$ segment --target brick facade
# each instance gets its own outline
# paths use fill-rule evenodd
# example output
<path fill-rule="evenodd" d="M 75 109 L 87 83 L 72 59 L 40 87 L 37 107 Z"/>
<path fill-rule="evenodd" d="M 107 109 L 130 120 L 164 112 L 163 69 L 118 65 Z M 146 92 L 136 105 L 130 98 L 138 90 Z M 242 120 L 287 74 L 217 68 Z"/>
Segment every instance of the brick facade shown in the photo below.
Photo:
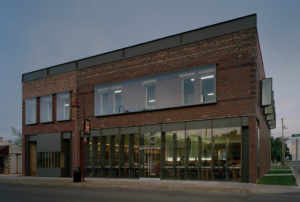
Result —
<path fill-rule="evenodd" d="M 162 123 L 221 118 L 243 116 L 249 116 L 249 181 L 254 182 L 264 174 L 270 165 L 270 132 L 260 106 L 260 80 L 265 78 L 256 27 L 184 45 L 112 62 L 69 72 L 23 83 L 23 136 L 29 135 L 53 132 L 72 131 L 73 137 L 73 168 L 79 165 L 79 134 L 82 129 L 83 116 L 91 120 L 91 128 L 107 128 L 133 126 Z M 216 64 L 216 88 L 217 100 L 216 104 L 203 105 L 145 112 L 130 113 L 100 117 L 94 117 L 94 87 L 98 85 L 127 80 L 202 66 Z M 54 96 L 53 109 L 53 123 L 30 125 L 25 125 L 24 104 L 26 98 L 37 97 L 71 90 L 72 104 L 77 102 L 81 108 L 72 108 L 71 121 L 59 122 L 55 121 L 56 109 Z M 257 170 L 257 131 L 258 123 L 260 130 L 260 168 Z M 25 137 L 22 142 L 25 146 Z M 23 163 L 23 172 L 26 167 Z M 22 161 L 25 162 L 25 154 Z"/>

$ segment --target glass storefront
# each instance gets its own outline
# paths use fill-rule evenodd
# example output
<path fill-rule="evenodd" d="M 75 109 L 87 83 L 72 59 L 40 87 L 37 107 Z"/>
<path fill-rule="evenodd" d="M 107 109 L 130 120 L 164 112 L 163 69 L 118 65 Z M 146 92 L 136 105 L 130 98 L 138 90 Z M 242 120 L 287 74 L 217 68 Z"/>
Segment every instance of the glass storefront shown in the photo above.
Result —
<path fill-rule="evenodd" d="M 129 134 L 113 135 L 87 138 L 86 147 L 86 176 L 97 177 L 130 178 L 150 178 L 173 179 L 204 180 L 228 180 L 239 181 L 241 178 L 241 127 L 230 127 L 226 128 L 205 128 L 199 129 L 170 131 Z"/>
<path fill-rule="evenodd" d="M 140 177 L 160 177 L 160 157 L 161 151 L 160 153 L 161 147 L 160 149 L 161 143 L 161 135 L 158 131 L 157 133 L 146 133 L 141 135 L 140 138 L 140 146 L 139 150 L 140 156 Z M 138 161 L 137 164 L 139 163 Z"/>

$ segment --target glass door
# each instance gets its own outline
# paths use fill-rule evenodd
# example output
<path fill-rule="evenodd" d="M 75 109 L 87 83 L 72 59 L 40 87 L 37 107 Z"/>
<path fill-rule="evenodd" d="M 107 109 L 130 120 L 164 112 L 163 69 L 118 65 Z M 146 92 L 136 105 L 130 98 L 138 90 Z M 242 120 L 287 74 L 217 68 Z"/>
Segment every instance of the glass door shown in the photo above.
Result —
<path fill-rule="evenodd" d="M 157 178 L 161 177 L 160 176 L 160 148 L 145 148 L 144 151 L 144 177 Z"/>

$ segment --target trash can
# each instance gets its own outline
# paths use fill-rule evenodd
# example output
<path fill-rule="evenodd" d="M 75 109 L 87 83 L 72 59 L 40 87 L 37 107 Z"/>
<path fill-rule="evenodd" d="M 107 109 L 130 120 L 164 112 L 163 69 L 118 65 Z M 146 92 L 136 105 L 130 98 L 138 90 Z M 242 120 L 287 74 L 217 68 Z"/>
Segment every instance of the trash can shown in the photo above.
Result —
<path fill-rule="evenodd" d="M 81 182 L 81 171 L 80 167 L 76 167 L 73 171 L 73 182 Z"/>

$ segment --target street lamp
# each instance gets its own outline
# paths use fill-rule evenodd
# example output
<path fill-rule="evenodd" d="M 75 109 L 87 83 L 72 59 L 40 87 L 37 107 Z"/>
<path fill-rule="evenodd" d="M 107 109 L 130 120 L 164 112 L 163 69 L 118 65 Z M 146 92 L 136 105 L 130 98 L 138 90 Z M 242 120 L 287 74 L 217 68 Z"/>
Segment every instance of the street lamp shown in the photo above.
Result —
<path fill-rule="evenodd" d="M 84 182 L 85 174 L 85 170 L 84 166 L 85 162 L 85 135 L 89 135 L 90 133 L 90 120 L 86 119 L 85 116 L 85 108 L 84 97 L 81 93 L 82 101 L 82 105 L 83 122 L 82 120 L 83 128 L 83 137 L 81 137 L 81 133 L 79 133 L 80 143 L 80 153 L 81 159 L 80 157 L 81 164 L 80 162 L 81 172 L 82 182 Z M 76 99 L 72 105 L 71 107 L 79 108 L 80 106 L 80 105 Z M 77 117 L 76 118 L 77 120 Z"/>

